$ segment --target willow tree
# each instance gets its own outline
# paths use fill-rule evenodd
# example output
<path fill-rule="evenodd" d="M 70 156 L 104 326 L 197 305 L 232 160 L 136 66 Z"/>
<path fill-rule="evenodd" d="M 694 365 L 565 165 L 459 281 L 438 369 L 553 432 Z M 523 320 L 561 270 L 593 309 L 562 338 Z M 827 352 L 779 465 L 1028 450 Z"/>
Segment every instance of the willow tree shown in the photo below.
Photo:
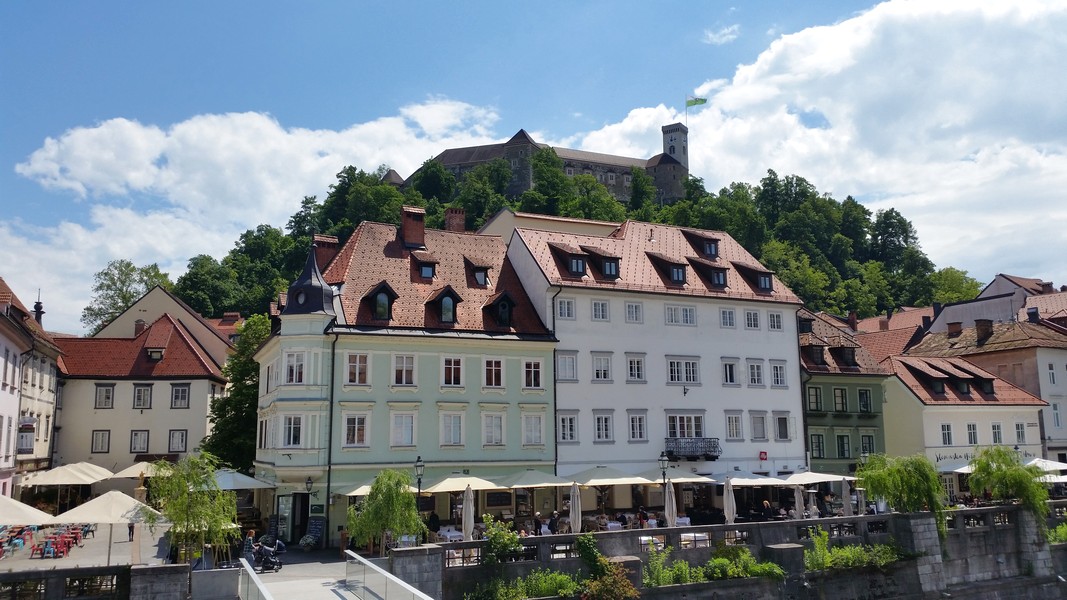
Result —
<path fill-rule="evenodd" d="M 415 495 L 411 490 L 411 478 L 406 472 L 394 470 L 382 470 L 376 477 L 366 498 L 356 506 L 349 506 L 347 522 L 349 533 L 354 542 L 360 545 L 381 540 L 387 531 L 396 539 L 404 535 L 422 536 L 427 528 L 420 518 L 416 506 Z M 386 545 L 382 542 L 380 552 L 383 557 Z"/>
<path fill-rule="evenodd" d="M 148 482 L 152 502 L 166 520 L 171 523 L 171 543 L 179 546 L 188 560 L 209 543 L 214 548 L 226 548 L 240 537 L 240 528 L 235 526 L 237 515 L 235 494 L 231 491 L 221 490 L 215 478 L 215 471 L 221 466 L 218 458 L 206 451 L 199 454 L 187 456 L 176 463 L 161 461 L 155 463 L 155 470 Z M 160 518 L 148 512 L 145 520 L 153 526 Z"/>
<path fill-rule="evenodd" d="M 861 464 L 856 473 L 860 486 L 866 489 L 869 496 L 884 499 L 899 512 L 915 512 L 928 511 L 934 514 L 939 536 L 943 538 L 947 535 L 945 508 L 946 495 L 935 467 L 928 458 L 921 454 L 899 457 L 890 457 L 883 454 L 870 455 L 866 464 Z"/>
<path fill-rule="evenodd" d="M 971 462 L 972 472 L 969 478 L 969 484 L 972 490 L 988 490 L 995 500 L 1017 500 L 1034 515 L 1040 529 L 1044 530 L 1049 509 L 1047 504 L 1048 490 L 1039 478 L 1045 474 L 1038 466 L 1022 464 L 1018 452 L 1004 446 L 979 448 Z"/>

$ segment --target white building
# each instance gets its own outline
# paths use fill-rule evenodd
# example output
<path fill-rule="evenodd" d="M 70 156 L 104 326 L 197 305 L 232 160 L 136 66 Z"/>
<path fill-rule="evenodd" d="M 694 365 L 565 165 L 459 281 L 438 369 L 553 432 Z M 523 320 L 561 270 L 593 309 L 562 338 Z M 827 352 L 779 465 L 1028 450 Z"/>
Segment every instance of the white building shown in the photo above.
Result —
<path fill-rule="evenodd" d="M 600 464 L 635 473 L 655 467 L 663 451 L 687 470 L 707 474 L 737 469 L 775 475 L 803 470 L 806 464 L 802 425 L 801 386 L 796 321 L 799 299 L 727 234 L 628 221 L 606 236 L 516 228 L 507 254 L 540 315 L 559 340 L 556 353 L 556 420 L 558 472 L 562 477 Z"/>

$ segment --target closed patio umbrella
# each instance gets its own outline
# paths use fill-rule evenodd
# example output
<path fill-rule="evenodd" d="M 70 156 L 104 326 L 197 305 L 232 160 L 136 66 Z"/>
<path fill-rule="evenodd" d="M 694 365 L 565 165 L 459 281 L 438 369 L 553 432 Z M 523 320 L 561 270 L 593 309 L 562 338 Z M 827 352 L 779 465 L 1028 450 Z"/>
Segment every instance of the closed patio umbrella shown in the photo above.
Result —
<path fill-rule="evenodd" d="M 570 502 L 570 512 L 569 516 L 572 533 L 580 533 L 582 525 L 580 488 L 578 483 L 574 482 L 571 487 Z"/>
<path fill-rule="evenodd" d="M 804 503 L 803 486 L 797 485 L 794 488 L 794 509 L 799 519 L 804 514 Z"/>
<path fill-rule="evenodd" d="M 664 515 L 667 527 L 675 527 L 677 518 L 677 507 L 675 498 L 674 485 L 669 479 L 664 487 Z"/>
<path fill-rule="evenodd" d="M 849 517 L 853 516 L 854 513 L 851 500 L 851 496 L 849 486 L 847 479 L 842 478 L 841 483 L 843 507 L 843 515 Z"/>
<path fill-rule="evenodd" d="M 725 520 L 727 524 L 733 524 L 736 518 L 736 502 L 734 497 L 732 479 L 726 476 L 724 484 L 724 492 L 723 496 Z"/>
<path fill-rule="evenodd" d="M 463 496 L 462 523 L 463 541 L 471 541 L 473 538 L 474 522 L 474 492 L 469 484 L 464 491 Z"/>

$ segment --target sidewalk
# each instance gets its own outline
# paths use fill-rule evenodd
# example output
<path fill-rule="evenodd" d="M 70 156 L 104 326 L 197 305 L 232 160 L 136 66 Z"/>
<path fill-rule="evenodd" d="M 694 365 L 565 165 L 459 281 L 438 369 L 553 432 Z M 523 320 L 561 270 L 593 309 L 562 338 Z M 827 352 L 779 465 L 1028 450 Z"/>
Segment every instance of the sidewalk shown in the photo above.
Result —
<path fill-rule="evenodd" d="M 22 548 L 0 559 L 0 571 L 8 572 L 108 565 L 108 540 L 110 525 L 102 524 L 97 526 L 95 534 L 83 539 L 82 546 L 73 546 L 68 556 L 60 558 L 41 558 L 35 555 L 31 560 L 29 547 Z M 163 564 L 166 557 L 167 543 L 163 537 L 169 526 L 158 526 L 152 531 L 145 525 L 138 525 L 133 543 L 128 540 L 128 530 L 126 525 L 119 524 L 114 526 L 111 548 L 110 565 L 133 564 Z M 43 539 L 45 529 L 37 533 L 37 539 Z"/>
<path fill-rule="evenodd" d="M 357 597 L 343 587 L 345 576 L 346 561 L 341 557 L 339 549 L 320 550 L 305 552 L 294 546 L 289 546 L 289 550 L 281 556 L 283 567 L 280 571 L 258 574 L 274 598 L 278 600 L 298 598 L 302 600 L 331 599 L 353 599 Z"/>

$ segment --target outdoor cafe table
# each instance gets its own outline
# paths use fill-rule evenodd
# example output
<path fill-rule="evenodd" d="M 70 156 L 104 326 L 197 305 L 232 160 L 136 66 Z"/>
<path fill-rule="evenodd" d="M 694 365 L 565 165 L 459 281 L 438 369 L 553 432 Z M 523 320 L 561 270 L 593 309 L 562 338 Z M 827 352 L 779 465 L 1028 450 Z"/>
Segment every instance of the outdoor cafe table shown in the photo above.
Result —
<path fill-rule="evenodd" d="M 463 541 L 463 533 L 459 531 L 451 529 L 442 529 L 439 531 L 439 535 L 449 542 L 458 542 Z"/>
<path fill-rule="evenodd" d="M 607 521 L 607 530 L 610 531 L 622 530 L 623 528 L 622 523 L 618 521 Z"/>
<path fill-rule="evenodd" d="M 690 517 L 676 517 L 676 526 L 691 526 L 691 521 Z"/>

